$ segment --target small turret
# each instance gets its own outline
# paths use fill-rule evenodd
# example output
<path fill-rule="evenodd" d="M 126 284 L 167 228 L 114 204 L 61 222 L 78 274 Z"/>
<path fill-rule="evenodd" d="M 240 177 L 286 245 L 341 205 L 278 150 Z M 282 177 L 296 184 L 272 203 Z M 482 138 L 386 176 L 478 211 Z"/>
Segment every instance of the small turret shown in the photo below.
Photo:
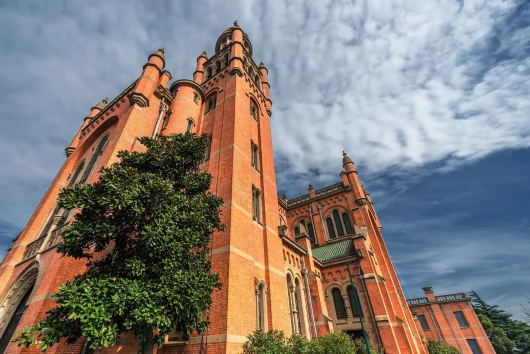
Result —
<path fill-rule="evenodd" d="M 165 61 L 164 48 L 161 48 L 149 55 L 147 63 L 143 67 L 143 72 L 139 79 L 133 92 L 129 97 L 130 104 L 139 106 L 140 107 L 148 107 L 150 104 L 150 99 L 160 81 L 160 76 L 162 71 L 165 66 Z"/>
<path fill-rule="evenodd" d="M 348 155 L 343 150 L 343 166 L 346 172 L 351 172 L 355 171 L 354 164 Z"/>
<path fill-rule="evenodd" d="M 159 66 L 161 70 L 162 69 L 163 69 L 165 65 L 165 58 L 164 49 L 162 46 L 161 48 L 149 55 L 148 60 L 149 63 L 152 63 Z M 162 61 L 161 66 L 158 60 L 156 58 L 160 59 Z"/>
<path fill-rule="evenodd" d="M 206 51 L 205 51 L 197 58 L 197 62 L 196 69 L 193 75 L 193 81 L 199 84 L 201 84 L 203 80 L 204 72 L 204 64 L 208 59 Z"/>
<path fill-rule="evenodd" d="M 108 102 L 108 98 L 106 97 L 100 102 L 95 105 L 91 108 L 91 113 L 90 111 L 89 117 L 93 117 L 98 113 L 105 108 Z"/>

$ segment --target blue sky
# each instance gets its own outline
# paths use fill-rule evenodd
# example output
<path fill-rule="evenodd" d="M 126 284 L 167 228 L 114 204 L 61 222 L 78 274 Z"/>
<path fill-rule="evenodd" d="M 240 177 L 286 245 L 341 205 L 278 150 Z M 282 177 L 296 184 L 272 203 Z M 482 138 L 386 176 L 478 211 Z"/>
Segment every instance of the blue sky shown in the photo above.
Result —
<path fill-rule="evenodd" d="M 263 61 L 269 69 L 273 107 L 272 125 L 279 192 L 292 197 L 305 193 L 309 182 L 317 189 L 340 180 L 342 149 L 353 159 L 365 186 L 371 193 L 384 228 L 384 236 L 408 297 L 421 296 L 421 286 L 432 285 L 437 293 L 473 290 L 520 318 L 519 305 L 530 292 L 530 214 L 530 188 L 528 183 L 530 154 L 530 4 L 524 1 L 492 0 L 450 1 L 261 1 L 159 1 L 154 4 L 133 0 L 108 2 L 2 1 L 0 6 L 0 102 L 3 111 L 0 122 L 0 253 L 4 253 L 30 216 L 64 160 L 64 151 L 92 106 L 106 96 L 113 98 L 139 76 L 148 54 L 162 46 L 166 48 L 166 66 L 175 79 L 191 78 L 197 56 L 205 50 L 210 54 L 220 33 L 236 19 L 252 40 L 255 62 Z"/>

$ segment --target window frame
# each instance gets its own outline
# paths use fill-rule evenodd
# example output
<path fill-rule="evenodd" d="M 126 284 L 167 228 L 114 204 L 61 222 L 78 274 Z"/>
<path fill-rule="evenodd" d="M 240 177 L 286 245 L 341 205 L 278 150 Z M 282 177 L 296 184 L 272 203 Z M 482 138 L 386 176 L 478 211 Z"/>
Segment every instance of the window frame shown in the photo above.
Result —
<path fill-rule="evenodd" d="M 333 240 L 354 235 L 355 235 L 355 229 L 354 225 L 351 221 L 350 214 L 346 211 L 341 211 L 340 209 L 334 208 L 328 214 L 325 219 L 326 225 L 328 230 L 328 234 L 329 240 Z M 347 218 L 350 228 L 351 233 L 349 233 L 344 221 L 345 218 Z M 338 221 L 340 224 L 340 229 L 337 225 Z M 330 220 L 331 224 L 329 224 L 328 219 Z M 333 226 L 331 231 L 330 226 Z"/>
<path fill-rule="evenodd" d="M 251 98 L 250 103 L 250 109 L 249 109 L 251 117 L 257 122 L 259 122 L 259 113 L 258 106 Z"/>
<path fill-rule="evenodd" d="M 256 171 L 261 172 L 260 169 L 261 166 L 260 161 L 260 150 L 258 145 L 252 140 L 251 141 L 251 165 Z"/>
<path fill-rule="evenodd" d="M 470 350 L 471 350 L 472 354 L 483 354 L 483 352 L 476 338 L 466 338 L 466 342 Z M 475 344 L 475 348 L 478 350 L 474 350 L 474 348 L 471 344 L 470 346 L 470 342 Z"/>
<path fill-rule="evenodd" d="M 463 312 L 464 311 L 453 311 L 453 314 L 460 328 L 465 328 L 469 327 L 469 323 Z M 461 324 L 465 323 L 464 324 L 464 325 Z M 457 315 L 458 313 L 458 317 Z M 459 317 L 460 316 L 462 317 Z"/>
<path fill-rule="evenodd" d="M 262 197 L 261 190 L 256 187 L 252 184 L 252 192 L 253 216 L 253 220 L 257 222 L 261 225 L 262 223 Z"/>
<path fill-rule="evenodd" d="M 346 309 L 342 295 L 342 291 L 338 287 L 334 287 L 331 291 L 335 312 L 336 319 L 338 320 L 347 319 L 347 314 Z M 341 309 L 343 312 L 343 316 L 339 314 L 339 308 L 337 305 L 337 300 L 340 300 L 340 303 L 342 307 Z M 335 296 L 335 294 L 338 294 L 338 297 Z"/>
<path fill-rule="evenodd" d="M 430 330 L 430 328 L 428 324 L 427 320 L 424 314 L 421 314 L 417 316 L 418 320 L 419 321 L 422 328 L 422 330 Z M 422 320 L 423 318 L 423 322 Z"/>
<path fill-rule="evenodd" d="M 206 99 L 205 103 L 206 105 L 204 114 L 208 113 L 212 111 L 216 108 L 216 98 L 217 94 L 215 93 L 213 94 L 212 94 Z"/>
<path fill-rule="evenodd" d="M 347 288 L 347 293 L 350 304 L 352 315 L 354 318 L 363 317 L 362 309 L 361 307 L 359 294 L 356 288 L 349 285 Z M 356 296 L 359 303 L 360 314 L 357 313 L 357 307 L 355 301 L 356 300 L 350 296 L 352 295 Z M 350 292 L 352 288 L 352 294 Z M 355 294 L 353 294 L 354 290 Z"/>

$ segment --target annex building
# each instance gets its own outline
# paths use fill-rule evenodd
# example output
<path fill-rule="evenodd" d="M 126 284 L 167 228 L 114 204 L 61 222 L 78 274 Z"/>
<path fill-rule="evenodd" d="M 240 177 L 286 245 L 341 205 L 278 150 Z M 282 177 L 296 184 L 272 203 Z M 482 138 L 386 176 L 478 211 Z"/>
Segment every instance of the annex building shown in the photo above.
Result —
<path fill-rule="evenodd" d="M 425 299 L 414 299 L 407 303 L 383 238 L 383 231 L 369 193 L 362 185 L 354 164 L 346 153 L 336 159 L 342 159 L 343 171 L 337 171 L 337 183 L 316 191 L 310 184 L 307 194 L 290 199 L 277 193 L 271 130 L 272 106 L 267 68 L 263 63 L 255 64 L 250 38 L 235 24 L 222 32 L 215 45 L 215 54 L 208 58 L 206 52 L 199 56 L 192 80 L 180 79 L 168 84 L 172 77 L 165 67 L 165 56 L 163 48 L 151 54 L 139 75 L 122 93 L 109 102 L 105 99 L 92 108 L 66 151 L 66 160 L 21 234 L 16 238 L 0 266 L 0 353 L 38 353 L 37 348 L 20 348 L 10 342 L 13 334 L 29 324 L 35 324 L 54 304 L 52 296 L 61 284 L 85 270 L 85 262 L 62 257 L 54 250 L 61 239 L 61 229 L 75 217 L 75 211 L 62 210 L 55 203 L 60 189 L 78 183 L 92 183 L 98 179 L 98 167 L 112 164 L 120 150 L 142 150 L 136 137 L 189 132 L 208 135 L 210 144 L 202 168 L 213 176 L 211 191 L 224 199 L 222 218 L 227 227 L 225 231 L 214 235 L 212 246 L 213 271 L 220 273 L 223 288 L 213 293 L 209 332 L 204 335 L 185 338 L 175 333 L 157 353 L 199 353 L 206 342 L 208 353 L 239 353 L 247 335 L 257 329 L 277 329 L 311 338 L 341 329 L 356 337 L 361 337 L 361 319 L 372 341 L 384 347 L 387 353 L 427 353 L 425 338 L 445 338 L 465 353 L 494 353 L 473 311 L 464 306 L 470 302 L 465 296 L 443 299 L 428 291 Z M 116 346 L 102 351 L 106 353 L 137 353 L 139 343 L 125 335 Z M 57 344 L 48 353 L 89 353 L 82 340 L 72 345 Z M 460 315 L 467 319 L 469 329 L 461 329 Z"/>

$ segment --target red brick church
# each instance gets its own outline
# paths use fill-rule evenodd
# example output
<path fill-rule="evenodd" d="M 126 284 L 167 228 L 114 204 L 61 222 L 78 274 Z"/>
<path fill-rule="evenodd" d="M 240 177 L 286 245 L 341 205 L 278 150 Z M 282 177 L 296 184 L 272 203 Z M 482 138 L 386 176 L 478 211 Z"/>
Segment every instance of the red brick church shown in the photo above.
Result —
<path fill-rule="evenodd" d="M 208 58 L 205 52 L 199 56 L 192 80 L 180 79 L 168 84 L 172 77 L 165 67 L 165 56 L 163 48 L 151 54 L 138 78 L 109 103 L 106 98 L 92 108 L 66 151 L 66 160 L 24 229 L 14 241 L 0 266 L 0 353 L 38 353 L 38 348 L 19 348 L 9 340 L 25 326 L 36 323 L 54 304 L 52 296 L 61 284 L 84 270 L 84 262 L 62 257 L 54 250 L 61 239 L 61 229 L 75 217 L 75 212 L 60 209 L 55 203 L 59 190 L 77 183 L 90 183 L 98 180 L 98 166 L 107 166 L 117 161 L 117 151 L 141 149 L 136 137 L 189 132 L 208 135 L 210 144 L 202 168 L 213 176 L 211 191 L 223 198 L 222 218 L 228 229 L 214 236 L 212 246 L 213 271 L 220 273 L 223 289 L 215 291 L 210 315 L 211 327 L 205 335 L 186 338 L 177 335 L 169 337 L 158 353 L 200 353 L 201 343 L 211 353 L 240 353 L 247 335 L 257 329 L 275 329 L 312 338 L 337 330 L 343 330 L 355 337 L 362 337 L 361 320 L 371 340 L 384 347 L 387 353 L 427 353 L 425 339 L 452 336 L 448 327 L 460 324 L 431 314 L 425 305 L 432 304 L 435 313 L 442 302 L 428 296 L 409 307 L 383 239 L 382 229 L 369 193 L 361 183 L 353 162 L 345 152 L 342 157 L 343 171 L 337 171 L 337 183 L 316 191 L 310 184 L 307 194 L 290 199 L 277 193 L 271 130 L 272 105 L 267 69 L 263 63 L 255 64 L 250 39 L 236 23 L 222 32 L 215 45 L 215 54 Z M 494 353 L 472 311 L 465 310 L 474 331 L 453 337 L 463 353 L 477 353 L 466 340 L 474 338 L 481 353 Z M 116 346 L 101 351 L 105 353 L 137 353 L 139 343 L 125 335 Z M 72 345 L 57 344 L 48 353 L 90 353 L 81 340 Z M 465 307 L 470 301 L 464 296 L 451 299 L 450 312 L 460 303 Z"/>

